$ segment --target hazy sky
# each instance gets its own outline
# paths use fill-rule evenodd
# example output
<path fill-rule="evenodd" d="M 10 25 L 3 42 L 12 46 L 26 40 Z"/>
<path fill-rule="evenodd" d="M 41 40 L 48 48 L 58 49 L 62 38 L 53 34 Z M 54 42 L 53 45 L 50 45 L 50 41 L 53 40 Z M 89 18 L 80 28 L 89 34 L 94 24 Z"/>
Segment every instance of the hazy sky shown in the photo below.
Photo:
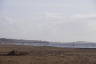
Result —
<path fill-rule="evenodd" d="M 14 38 L 23 39 L 41 40 L 56 41 L 62 41 L 66 42 L 73 41 L 96 41 L 96 4 L 95 6 L 96 2 L 95 0 L 0 0 L 0 37 Z"/>

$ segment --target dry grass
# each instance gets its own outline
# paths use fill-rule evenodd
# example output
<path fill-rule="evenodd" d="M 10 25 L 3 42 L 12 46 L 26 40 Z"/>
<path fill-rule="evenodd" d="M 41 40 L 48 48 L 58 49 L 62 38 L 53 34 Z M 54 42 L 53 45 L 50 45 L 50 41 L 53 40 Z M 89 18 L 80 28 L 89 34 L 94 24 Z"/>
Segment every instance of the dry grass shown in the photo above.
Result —
<path fill-rule="evenodd" d="M 62 48 L 50 47 L 39 47 L 25 46 L 0 46 L 0 52 L 8 52 L 12 50 L 22 51 L 30 53 L 26 56 L 0 56 L 0 64 L 96 64 L 96 49 L 73 49 L 69 48 L 71 49 L 66 48 Z"/>

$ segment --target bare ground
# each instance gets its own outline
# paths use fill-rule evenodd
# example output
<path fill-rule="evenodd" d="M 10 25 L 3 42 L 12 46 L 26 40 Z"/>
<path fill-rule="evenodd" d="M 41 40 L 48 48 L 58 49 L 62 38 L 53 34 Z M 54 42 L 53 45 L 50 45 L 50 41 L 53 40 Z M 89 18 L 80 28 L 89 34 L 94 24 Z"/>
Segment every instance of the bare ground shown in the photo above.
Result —
<path fill-rule="evenodd" d="M 50 47 L 42 47 L 26 46 L 0 46 L 0 64 L 96 64 L 96 49 L 80 49 L 78 48 L 79 49 L 70 48 L 66 48 Z M 21 55 L 11 56 L 5 55 L 6 56 L 1 55 L 4 53 L 6 54 L 10 52 L 11 51 L 13 50 L 17 51 L 16 54 L 21 53 L 28 53 L 25 55 Z"/>

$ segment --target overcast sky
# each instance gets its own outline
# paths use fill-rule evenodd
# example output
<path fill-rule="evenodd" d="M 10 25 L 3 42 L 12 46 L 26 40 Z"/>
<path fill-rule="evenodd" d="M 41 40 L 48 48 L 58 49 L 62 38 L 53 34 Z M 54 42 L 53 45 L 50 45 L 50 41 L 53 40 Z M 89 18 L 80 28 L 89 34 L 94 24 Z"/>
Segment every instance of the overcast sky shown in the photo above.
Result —
<path fill-rule="evenodd" d="M 96 2 L 95 0 L 0 0 L 0 37 L 12 38 L 23 39 L 41 40 L 54 41 L 66 42 L 75 41 L 96 41 L 96 4 L 95 6 Z"/>

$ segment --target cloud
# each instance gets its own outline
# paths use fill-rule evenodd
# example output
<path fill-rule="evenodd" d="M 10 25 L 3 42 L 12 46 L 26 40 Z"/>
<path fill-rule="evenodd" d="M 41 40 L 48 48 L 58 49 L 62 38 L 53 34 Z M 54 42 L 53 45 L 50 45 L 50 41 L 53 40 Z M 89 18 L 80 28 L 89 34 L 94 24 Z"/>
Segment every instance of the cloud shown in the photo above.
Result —
<path fill-rule="evenodd" d="M 49 13 L 51 12 L 47 13 L 49 12 L 45 13 L 46 19 L 47 20 L 53 20 L 54 21 L 55 20 L 60 22 L 61 21 L 65 22 L 69 22 L 73 20 L 73 21 L 76 20 L 85 20 L 83 19 L 87 20 L 91 20 L 89 19 L 93 20 L 96 19 L 96 13 L 85 13 L 87 14 L 83 13 L 85 14 L 80 14 L 68 15 L 67 16 L 63 14 L 59 13 Z"/>
<path fill-rule="evenodd" d="M 47 13 L 46 16 L 47 18 L 45 23 L 43 24 L 42 22 L 42 26 L 46 28 L 48 26 L 50 26 L 50 28 L 53 34 L 56 30 L 58 32 L 59 30 L 59 33 L 63 34 L 63 32 L 67 34 L 69 33 L 71 34 L 75 33 L 73 34 L 77 33 L 80 34 L 81 32 L 85 34 L 85 33 L 90 32 L 96 31 L 96 27 L 95 29 L 96 25 L 96 14 L 95 13 L 93 14 L 88 13 L 84 14 L 76 14 L 68 16 L 64 16 L 63 14 L 55 13 Z"/>
<path fill-rule="evenodd" d="M 87 13 L 89 14 L 78 14 L 71 16 L 71 18 L 76 19 L 90 19 L 90 18 L 94 19 L 95 18 L 96 20 L 96 13 L 90 13 L 92 14 Z"/>
<path fill-rule="evenodd" d="M 95 29 L 96 25 L 96 13 L 88 13 L 86 14 L 77 14 L 70 17 L 72 19 L 78 22 L 86 22 L 86 23 L 88 27 L 87 28 L 91 31 L 96 31 L 96 27 Z"/>
<path fill-rule="evenodd" d="M 0 16 L 0 20 L 1 24 L 3 23 L 8 24 L 12 24 L 16 22 L 16 21 L 13 17 L 7 16 Z"/>
<path fill-rule="evenodd" d="M 57 41 L 61 41 L 63 40 L 68 41 L 72 41 L 76 39 L 77 40 L 85 40 L 89 39 L 90 35 L 92 35 L 91 38 L 94 35 L 96 35 L 94 32 L 96 32 L 96 19 L 93 18 L 95 18 L 95 14 L 76 14 L 69 16 L 71 15 L 67 16 L 64 16 L 64 14 L 54 13 L 50 13 L 48 12 L 47 14 L 43 13 L 46 15 L 42 15 L 42 19 L 40 15 L 40 19 L 39 20 L 35 20 L 36 18 L 33 20 L 35 21 L 29 20 L 28 21 L 24 19 L 27 19 L 25 18 L 22 20 L 21 18 L 17 19 L 10 16 L 11 17 L 7 16 L 0 18 L 3 21 L 0 21 L 1 22 L 0 25 L 1 28 L 0 29 L 2 33 L 10 37 L 21 38 L 32 39 L 30 38 L 35 39 L 48 40 L 53 41 L 53 40 Z M 38 16 L 37 19 L 39 18 Z M 91 40 L 93 40 L 92 38 Z M 90 18 L 92 19 L 89 19 Z M 35 22 L 36 21 L 38 22 Z"/>

